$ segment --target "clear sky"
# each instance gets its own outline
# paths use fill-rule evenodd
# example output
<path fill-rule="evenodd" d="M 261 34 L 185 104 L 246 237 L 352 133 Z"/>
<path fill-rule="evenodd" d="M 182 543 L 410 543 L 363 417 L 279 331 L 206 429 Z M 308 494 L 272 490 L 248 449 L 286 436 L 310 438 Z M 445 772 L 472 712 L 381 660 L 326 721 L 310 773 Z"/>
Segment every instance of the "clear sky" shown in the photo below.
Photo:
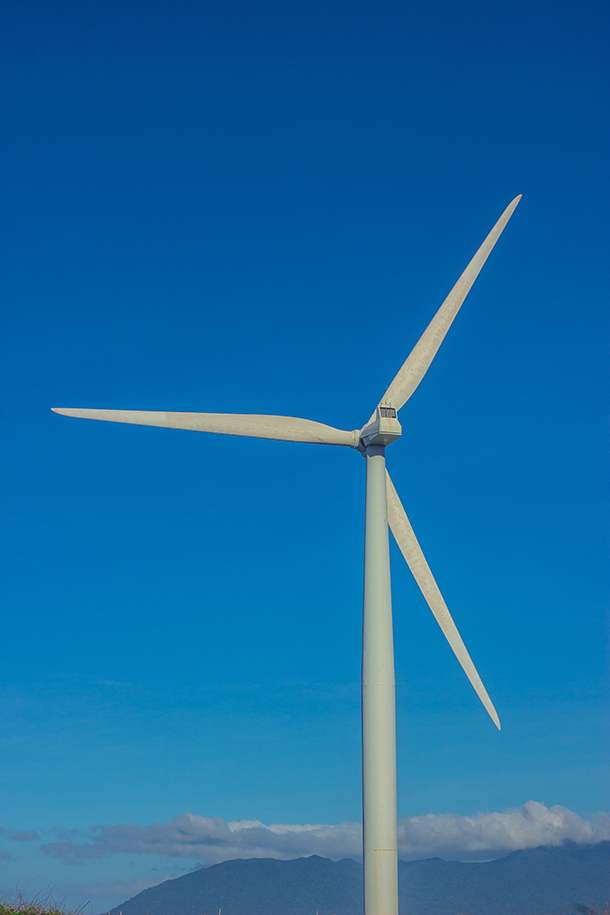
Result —
<path fill-rule="evenodd" d="M 349 429 L 360 427 L 470 258 L 511 198 L 524 195 L 426 377 L 401 414 L 403 438 L 387 452 L 389 468 L 430 564 L 503 723 L 498 734 L 459 668 L 394 544 L 392 550 L 397 682 L 399 817 L 468 816 L 536 805 L 560 805 L 586 821 L 605 809 L 606 494 L 608 170 L 607 5 L 602 2 L 391 2 L 387 0 L 120 0 L 4 0 L 0 23 L 2 70 L 2 500 L 2 632 L 1 889 L 36 879 L 98 906 L 113 904 L 163 876 L 218 859 L 211 853 L 157 855 L 105 846 L 78 869 L 60 843 L 87 844 L 94 824 L 168 824 L 180 815 L 291 824 L 361 821 L 359 693 L 365 462 L 352 451 L 67 419 L 50 412 L 50 406 L 289 414 Z"/>

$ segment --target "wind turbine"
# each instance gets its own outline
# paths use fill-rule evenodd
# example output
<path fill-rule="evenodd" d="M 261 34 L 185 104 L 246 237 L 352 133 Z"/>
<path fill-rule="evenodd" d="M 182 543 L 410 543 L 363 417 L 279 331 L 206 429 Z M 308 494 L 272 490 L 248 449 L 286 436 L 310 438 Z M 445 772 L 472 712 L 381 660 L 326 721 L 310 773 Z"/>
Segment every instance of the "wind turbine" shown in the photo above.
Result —
<path fill-rule="evenodd" d="M 366 485 L 362 686 L 364 915 L 398 915 L 395 690 L 388 524 L 410 569 L 442 631 L 493 722 L 500 729 L 500 720 L 456 627 L 417 540 L 385 465 L 385 448 L 402 435 L 397 414 L 421 382 L 474 281 L 519 202 L 521 194 L 511 202 L 476 253 L 389 386 L 367 424 L 360 430 L 344 431 L 307 419 L 271 415 L 156 412 L 53 408 L 56 413 L 84 418 L 296 442 L 350 446 L 366 457 Z"/>

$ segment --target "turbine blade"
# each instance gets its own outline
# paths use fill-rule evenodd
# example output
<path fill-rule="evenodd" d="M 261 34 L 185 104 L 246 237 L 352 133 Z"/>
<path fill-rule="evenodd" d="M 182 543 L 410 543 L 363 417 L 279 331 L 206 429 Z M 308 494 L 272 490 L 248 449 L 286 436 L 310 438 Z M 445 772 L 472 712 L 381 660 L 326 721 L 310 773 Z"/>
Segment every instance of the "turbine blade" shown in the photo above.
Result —
<path fill-rule="evenodd" d="M 520 194 L 511 202 L 476 253 L 424 332 L 388 388 L 381 403 L 388 404 L 399 410 L 413 394 L 427 371 L 451 325 L 479 273 L 514 211 L 521 198 Z"/>
<path fill-rule="evenodd" d="M 112 410 L 52 408 L 55 413 L 76 417 L 116 422 L 156 426 L 286 441 L 350 446 L 357 447 L 360 433 L 336 429 L 324 424 L 300 418 L 269 415 L 243 414 L 156 412 Z"/>
<path fill-rule="evenodd" d="M 388 513 L 388 521 L 395 539 L 421 591 L 455 655 L 487 711 L 499 730 L 501 727 L 498 715 L 464 644 L 429 567 L 390 477 L 386 470 Z"/>

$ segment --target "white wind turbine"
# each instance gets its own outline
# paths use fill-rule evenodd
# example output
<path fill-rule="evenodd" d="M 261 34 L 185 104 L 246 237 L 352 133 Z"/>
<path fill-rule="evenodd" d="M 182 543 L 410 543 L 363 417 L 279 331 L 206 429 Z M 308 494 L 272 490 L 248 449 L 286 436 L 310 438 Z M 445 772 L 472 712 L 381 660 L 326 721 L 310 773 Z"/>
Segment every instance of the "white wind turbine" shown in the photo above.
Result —
<path fill-rule="evenodd" d="M 394 667 L 388 525 L 414 577 L 461 666 L 496 726 L 500 729 L 499 718 L 454 623 L 425 558 L 385 466 L 385 448 L 402 435 L 397 413 L 419 385 L 479 272 L 519 202 L 521 195 L 511 202 L 468 265 L 393 380 L 367 424 L 361 430 L 345 431 L 302 418 L 247 414 L 181 413 L 53 408 L 56 413 L 77 417 L 288 441 L 348 446 L 361 452 L 366 457 L 366 488 L 362 685 L 363 812 L 364 893 L 365 915 L 398 915 L 397 880 L 397 831 Z"/>

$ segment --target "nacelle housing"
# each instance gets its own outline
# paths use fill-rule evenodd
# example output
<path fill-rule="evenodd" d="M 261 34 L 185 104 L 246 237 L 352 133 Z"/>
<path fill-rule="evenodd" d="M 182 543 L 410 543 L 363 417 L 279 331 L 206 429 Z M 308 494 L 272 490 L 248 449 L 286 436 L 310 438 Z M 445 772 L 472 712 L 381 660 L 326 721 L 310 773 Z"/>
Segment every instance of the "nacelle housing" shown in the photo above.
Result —
<path fill-rule="evenodd" d="M 397 418 L 396 409 L 390 405 L 382 404 L 376 409 L 374 418 L 360 431 L 360 445 L 362 449 L 372 445 L 388 446 L 402 435 L 402 428 Z"/>

